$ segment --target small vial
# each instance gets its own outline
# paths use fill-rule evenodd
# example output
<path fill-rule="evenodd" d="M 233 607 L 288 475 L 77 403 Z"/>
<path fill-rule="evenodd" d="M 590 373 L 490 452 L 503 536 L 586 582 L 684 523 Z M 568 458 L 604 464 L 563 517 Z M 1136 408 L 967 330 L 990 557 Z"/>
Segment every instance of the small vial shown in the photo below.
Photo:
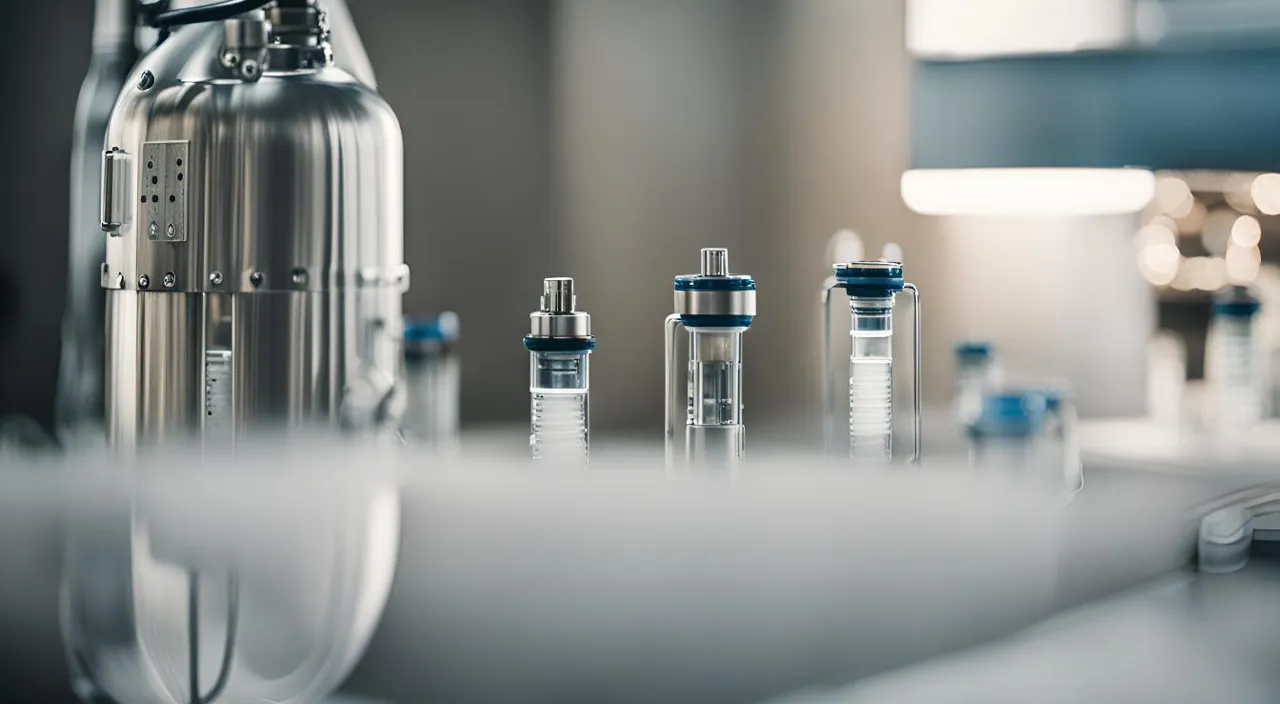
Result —
<path fill-rule="evenodd" d="M 446 312 L 434 317 L 414 318 L 406 321 L 404 336 L 404 360 L 407 403 L 401 430 L 406 442 L 444 452 L 456 452 L 459 448 L 460 362 L 458 354 L 459 319 L 456 313 Z"/>
<path fill-rule="evenodd" d="M 1234 435 L 1257 423 L 1261 419 L 1266 382 L 1257 322 L 1261 306 L 1259 300 L 1246 286 L 1231 286 L 1219 293 L 1215 299 L 1207 344 L 1207 364 L 1216 407 L 1216 421 L 1220 433 Z"/>
<path fill-rule="evenodd" d="M 1062 478 L 1067 489 L 1074 492 L 1083 487 L 1083 469 L 1078 438 L 1078 416 L 1070 395 L 1067 391 L 1059 388 L 1048 388 L 1040 392 L 1044 398 L 1045 418 L 1043 433 L 1043 441 L 1049 461 L 1056 460 L 1062 468 Z"/>
<path fill-rule="evenodd" d="M 701 266 L 698 274 L 678 276 L 673 281 L 675 312 L 666 319 L 665 331 L 667 395 L 666 404 L 666 443 L 669 464 L 674 464 L 678 408 L 683 407 L 685 444 L 684 461 L 687 466 L 733 468 L 745 453 L 745 426 L 743 420 L 742 374 L 742 336 L 752 325 L 756 312 L 756 282 L 750 275 L 730 274 L 727 250 L 722 248 L 701 249 Z M 676 333 L 682 327 L 688 332 L 687 379 L 682 394 L 676 371 L 679 365 Z"/>
<path fill-rule="evenodd" d="M 595 346 L 595 340 L 590 331 L 590 315 L 577 311 L 573 278 L 545 278 L 540 309 L 531 314 L 531 332 L 523 341 L 530 354 L 531 431 L 530 444 L 532 458 L 539 460 L 551 460 L 571 464 L 586 463 L 589 456 L 589 357 Z"/>
<path fill-rule="evenodd" d="M 993 344 L 983 341 L 965 341 L 957 344 L 954 349 L 956 369 L 955 374 L 955 388 L 954 411 L 957 422 L 961 427 L 967 427 L 976 421 L 981 413 L 983 396 L 998 383 L 998 370 Z"/>
<path fill-rule="evenodd" d="M 984 395 L 981 415 L 969 429 L 971 461 L 979 471 L 1004 476 L 1015 481 L 1062 489 L 1061 460 L 1056 458 L 1054 448 L 1044 441 L 1047 406 L 1044 394 L 1034 391 L 1002 391 Z"/>
<path fill-rule="evenodd" d="M 882 464 L 892 460 L 894 395 L 893 378 L 893 314 L 897 293 L 910 290 L 914 301 L 914 351 L 911 370 L 913 379 L 913 444 L 912 461 L 918 460 L 920 452 L 919 293 L 915 286 L 905 282 L 901 263 L 882 261 L 856 261 L 835 264 L 833 277 L 824 285 L 822 298 L 825 320 L 823 339 L 823 366 L 827 388 L 826 413 L 834 415 L 839 392 L 828 357 L 831 353 L 830 305 L 832 292 L 840 288 L 847 295 L 850 314 L 850 339 L 849 370 L 847 379 L 849 458 L 860 464 Z M 832 438 L 828 437 L 825 444 L 834 450 Z M 834 425 L 826 420 L 824 430 Z"/>

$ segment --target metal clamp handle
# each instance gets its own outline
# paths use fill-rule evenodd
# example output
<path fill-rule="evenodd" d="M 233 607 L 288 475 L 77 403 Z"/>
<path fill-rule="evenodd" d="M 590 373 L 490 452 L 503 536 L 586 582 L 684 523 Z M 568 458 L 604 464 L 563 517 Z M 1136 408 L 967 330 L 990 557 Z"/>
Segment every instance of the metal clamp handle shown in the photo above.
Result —
<path fill-rule="evenodd" d="M 682 327 L 680 316 L 675 313 L 666 318 L 664 328 L 665 359 L 664 366 L 664 411 L 665 447 L 667 459 L 669 465 L 673 457 L 673 447 L 675 428 L 675 410 L 680 403 L 680 399 L 676 368 L 678 364 L 678 357 L 676 349 L 676 335 L 678 328 Z"/>
<path fill-rule="evenodd" d="M 835 402 L 834 377 L 832 371 L 831 346 L 832 342 L 831 338 L 832 332 L 830 308 L 833 290 L 837 287 L 837 280 L 833 275 L 824 282 L 821 294 L 823 315 L 823 342 L 821 358 L 824 407 L 821 417 L 823 425 L 823 448 L 825 454 L 830 454 L 834 441 L 833 427 L 835 411 Z"/>
<path fill-rule="evenodd" d="M 903 289 L 911 291 L 913 298 L 913 408 L 914 415 L 913 422 L 913 452 L 911 463 L 916 465 L 920 462 L 922 451 L 922 406 L 920 341 L 921 337 L 920 294 L 918 288 L 913 284 L 907 283 Z"/>

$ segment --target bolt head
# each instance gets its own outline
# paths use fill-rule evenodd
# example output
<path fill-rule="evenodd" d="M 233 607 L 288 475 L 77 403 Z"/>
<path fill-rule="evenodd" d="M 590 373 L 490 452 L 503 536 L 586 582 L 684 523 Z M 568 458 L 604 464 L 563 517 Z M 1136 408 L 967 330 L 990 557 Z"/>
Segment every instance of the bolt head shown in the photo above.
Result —
<path fill-rule="evenodd" d="M 170 238 L 174 237 L 176 233 L 176 228 L 171 222 L 167 227 L 167 234 Z"/>
<path fill-rule="evenodd" d="M 250 281 L 253 286 L 257 287 L 262 285 L 265 278 L 262 272 L 256 271 L 251 273 L 250 277 Z"/>
<path fill-rule="evenodd" d="M 210 283 L 215 286 L 220 286 L 223 282 L 223 276 L 220 272 L 216 272 L 211 273 L 209 277 Z"/>
<path fill-rule="evenodd" d="M 308 276 L 306 269 L 300 267 L 294 269 L 292 272 L 292 280 L 295 285 L 302 285 L 307 282 Z"/>
<path fill-rule="evenodd" d="M 174 273 L 168 271 L 163 277 L 162 282 L 165 288 L 173 288 L 176 284 L 176 277 Z"/>
<path fill-rule="evenodd" d="M 138 283 L 138 287 L 141 289 L 145 289 L 149 288 L 150 282 L 149 276 L 145 274 L 139 276 Z"/>
<path fill-rule="evenodd" d="M 149 235 L 153 237 L 157 235 L 158 229 L 157 223 L 151 222 L 149 226 Z"/>
<path fill-rule="evenodd" d="M 149 70 L 143 72 L 138 83 L 138 88 L 143 91 L 151 89 L 155 83 L 155 75 Z"/>

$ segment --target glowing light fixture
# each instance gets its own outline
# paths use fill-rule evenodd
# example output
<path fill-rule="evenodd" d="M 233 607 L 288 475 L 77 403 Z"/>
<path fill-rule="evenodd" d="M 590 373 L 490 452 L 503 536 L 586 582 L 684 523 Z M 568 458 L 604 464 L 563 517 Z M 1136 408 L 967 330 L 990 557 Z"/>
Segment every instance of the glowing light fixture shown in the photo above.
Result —
<path fill-rule="evenodd" d="M 1046 168 L 993 168 L 989 169 L 920 169 L 907 171 L 901 178 L 901 194 L 908 207 L 920 213 L 935 215 L 970 214 L 1018 215 L 1075 215 L 1129 213 L 1139 211 L 1151 201 L 1155 192 L 1155 178 L 1151 172 L 1138 169 Z"/>

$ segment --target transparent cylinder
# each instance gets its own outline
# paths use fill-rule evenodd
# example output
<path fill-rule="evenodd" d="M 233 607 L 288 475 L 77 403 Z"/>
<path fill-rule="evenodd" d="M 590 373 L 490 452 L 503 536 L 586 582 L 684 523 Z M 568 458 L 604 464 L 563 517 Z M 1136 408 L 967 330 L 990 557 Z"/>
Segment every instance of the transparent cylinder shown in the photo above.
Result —
<path fill-rule="evenodd" d="M 589 352 L 557 352 L 531 351 L 530 356 L 531 431 L 530 445 L 533 458 L 559 460 L 569 462 L 586 462 L 589 452 Z"/>
<path fill-rule="evenodd" d="M 963 427 L 975 423 L 981 413 L 983 396 L 998 383 L 997 365 L 992 351 L 972 344 L 966 344 L 956 347 L 956 359 L 954 413 L 958 424 Z"/>
<path fill-rule="evenodd" d="M 1017 482 L 1061 488 L 1063 480 L 1057 470 L 1061 467 L 1061 455 L 1044 435 L 975 435 L 970 438 L 971 461 L 981 472 L 1001 476 Z"/>
<path fill-rule="evenodd" d="M 892 391 L 893 361 L 892 357 L 893 313 L 894 298 L 872 298 L 850 297 L 851 321 L 851 348 L 849 380 L 849 450 L 851 459 L 888 461 L 892 454 L 893 395 Z"/>
<path fill-rule="evenodd" d="M 692 464 L 717 465 L 734 462 L 742 456 L 745 449 L 745 439 L 742 415 L 742 333 L 746 328 L 691 329 L 687 404 L 686 457 Z"/>
<path fill-rule="evenodd" d="M 1216 403 L 1216 418 L 1219 429 L 1225 432 L 1240 431 L 1258 422 L 1262 418 L 1265 381 L 1255 316 L 1215 316 L 1210 336 L 1210 362 Z"/>
<path fill-rule="evenodd" d="M 452 452 L 459 446 L 460 363 L 455 345 L 438 342 L 422 345 L 406 345 L 404 370 L 407 401 L 402 430 L 406 442 L 444 452 Z"/>

